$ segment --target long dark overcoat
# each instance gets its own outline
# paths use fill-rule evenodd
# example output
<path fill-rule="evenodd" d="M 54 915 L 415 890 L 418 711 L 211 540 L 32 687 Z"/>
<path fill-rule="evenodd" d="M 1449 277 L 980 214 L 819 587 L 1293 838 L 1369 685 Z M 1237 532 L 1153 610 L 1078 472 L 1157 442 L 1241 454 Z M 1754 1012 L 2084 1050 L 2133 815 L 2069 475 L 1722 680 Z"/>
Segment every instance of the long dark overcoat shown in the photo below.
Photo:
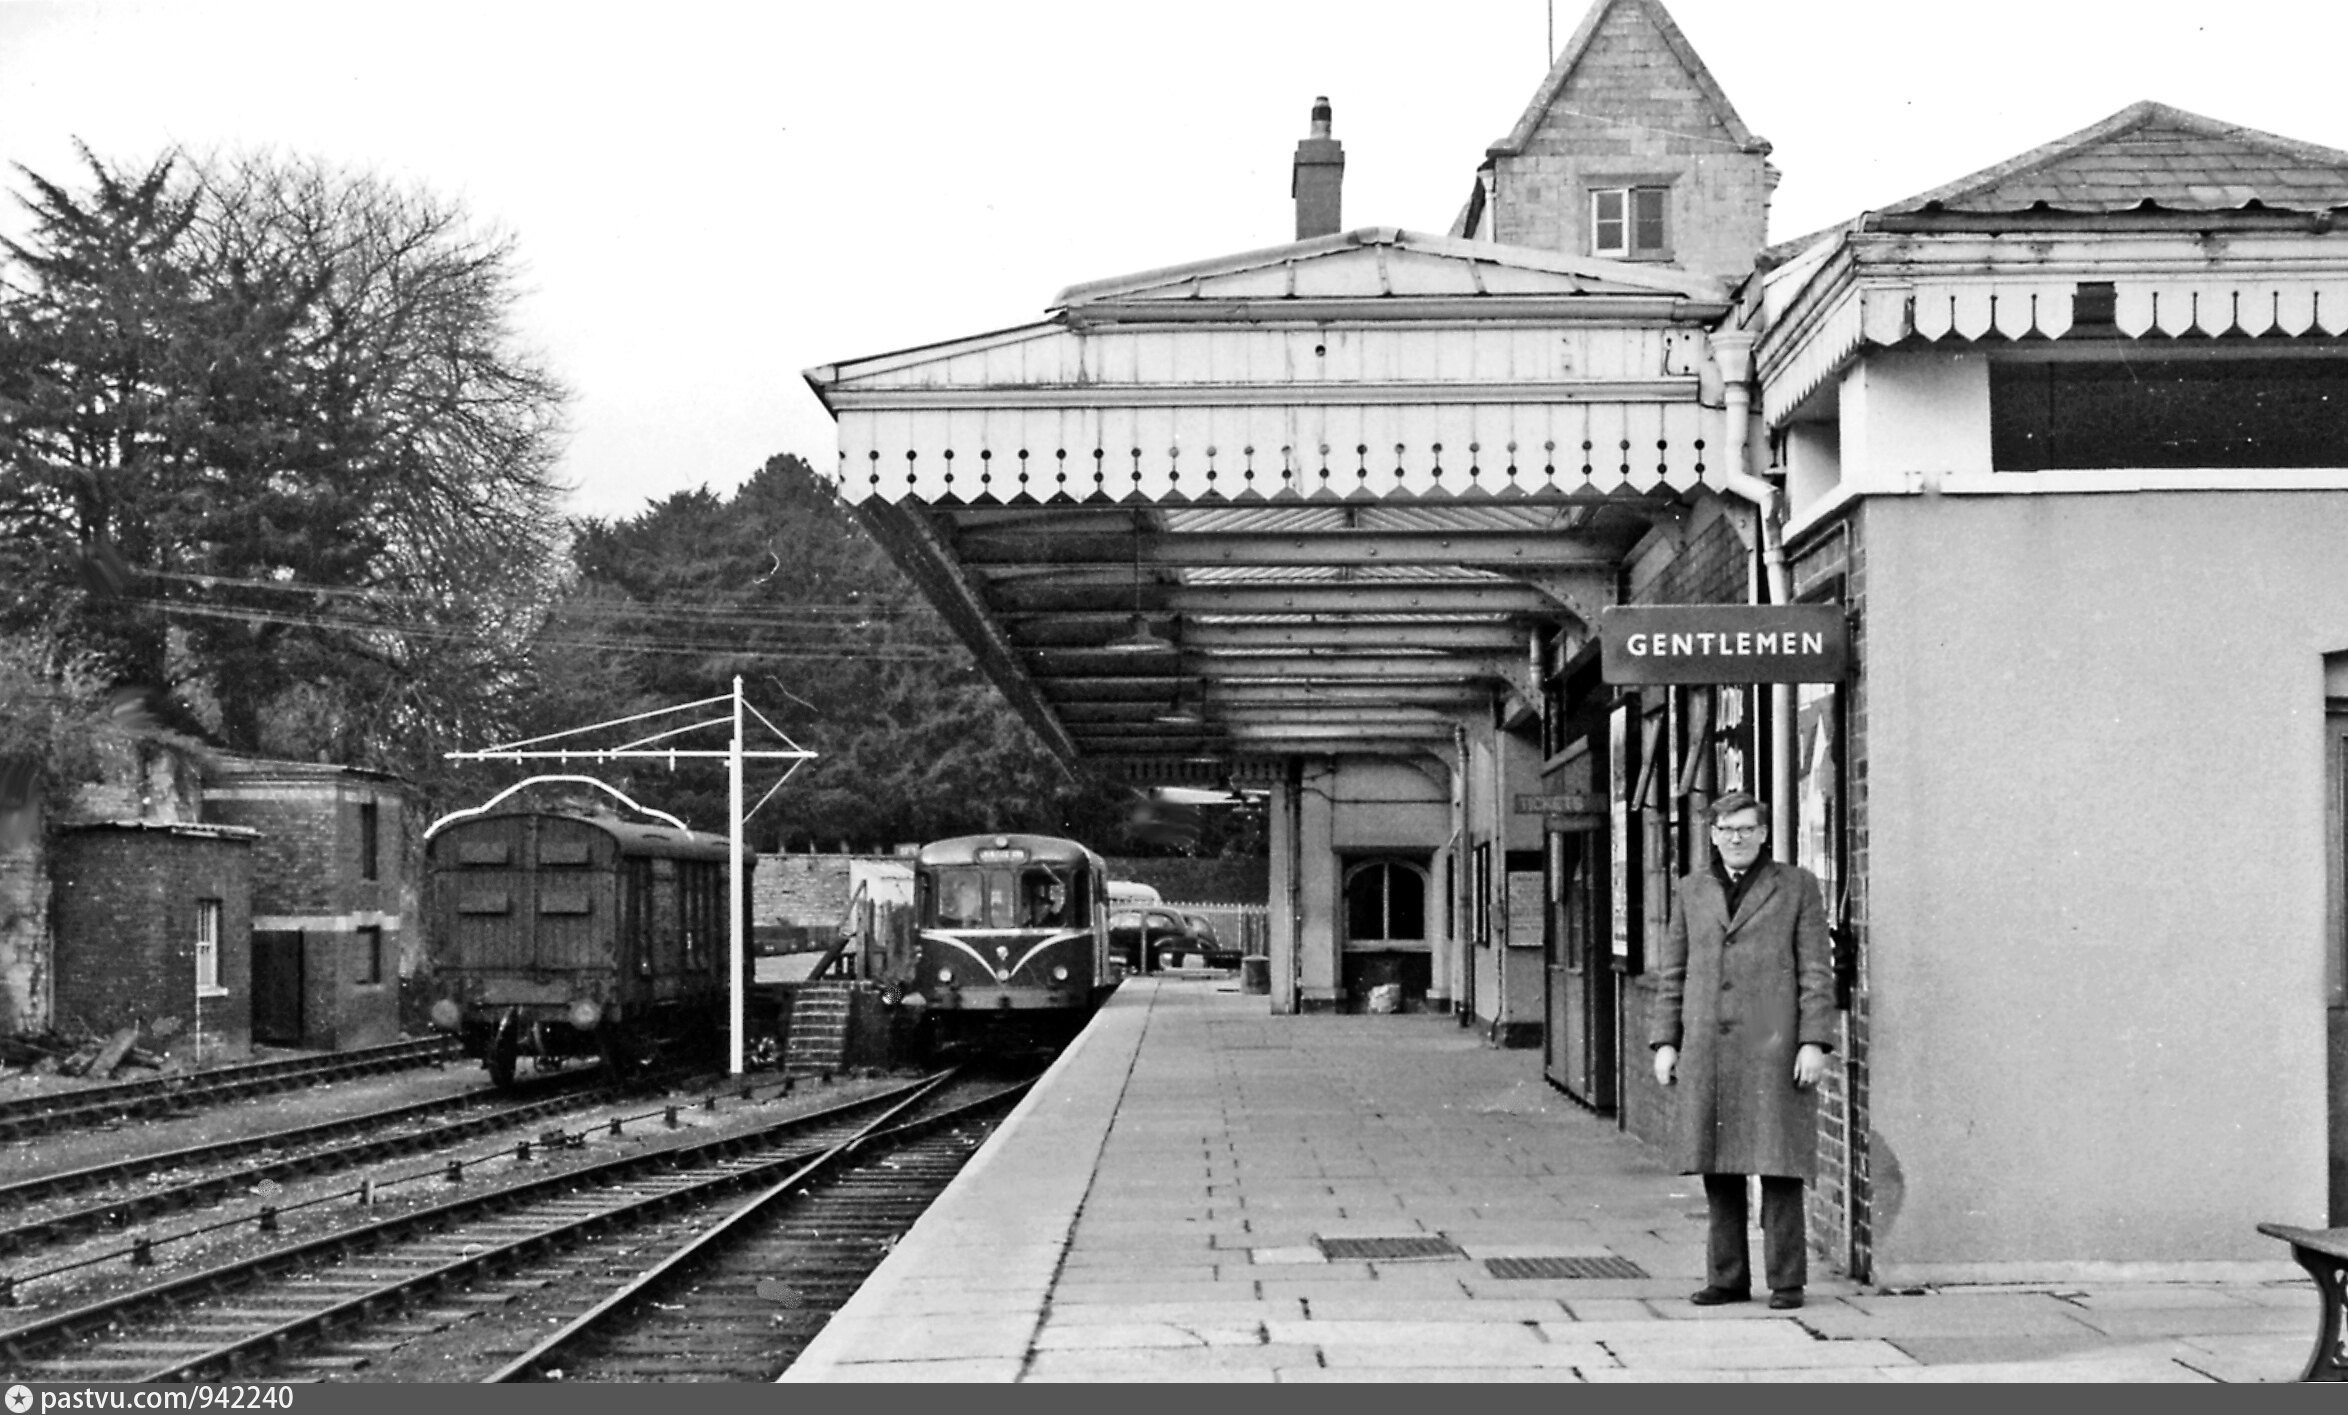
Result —
<path fill-rule="evenodd" d="M 1680 878 L 1668 933 L 1658 962 L 1649 1031 L 1650 1045 L 1678 1045 L 1674 1158 L 1684 1173 L 1748 1174 L 1816 1178 L 1815 1090 L 1801 1090 L 1792 1082 L 1796 1050 L 1805 1043 L 1831 1049 L 1835 1040 L 1832 968 L 1820 886 L 1814 875 L 1798 866 L 1763 860 L 1732 919 L 1722 883 L 1706 868 Z"/>

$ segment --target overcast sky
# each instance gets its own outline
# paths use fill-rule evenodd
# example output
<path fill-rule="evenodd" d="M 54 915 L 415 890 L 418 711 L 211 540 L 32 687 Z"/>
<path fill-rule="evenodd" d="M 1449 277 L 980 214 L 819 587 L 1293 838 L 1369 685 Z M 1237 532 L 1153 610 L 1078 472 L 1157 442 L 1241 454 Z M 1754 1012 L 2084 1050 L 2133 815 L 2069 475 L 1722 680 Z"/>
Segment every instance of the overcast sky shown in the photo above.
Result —
<path fill-rule="evenodd" d="M 115 161 L 142 162 L 165 148 L 279 147 L 426 184 L 516 237 L 528 280 L 520 331 L 577 391 L 566 467 L 579 511 L 621 516 L 683 487 L 730 489 L 777 451 L 833 463 L 833 427 L 799 375 L 808 367 L 1028 322 L 1067 284 L 1282 242 L 1294 233 L 1288 165 L 1316 94 L 1331 97 L 1346 155 L 1344 223 L 1443 232 L 1460 207 L 1486 144 L 1508 133 L 1546 70 L 1551 8 L 1542 0 L 1190 0 L 1186 3 L 885 3 L 658 4 L 124 2 L 0 0 L 0 158 L 56 179 L 72 177 L 74 137 Z M 2146 98 L 2313 142 L 2348 148 L 2348 109 L 2335 79 L 2348 44 L 2348 5 L 2258 0 L 2104 3 L 2081 0 L 1667 0 L 1671 12 L 1781 170 L 1771 237 L 1782 240 L 1991 164 Z M 1584 15 L 1582 0 L 1555 0 L 1554 38 L 1561 46 Z M 8 200 L 0 229 L 22 230 L 21 210 Z"/>

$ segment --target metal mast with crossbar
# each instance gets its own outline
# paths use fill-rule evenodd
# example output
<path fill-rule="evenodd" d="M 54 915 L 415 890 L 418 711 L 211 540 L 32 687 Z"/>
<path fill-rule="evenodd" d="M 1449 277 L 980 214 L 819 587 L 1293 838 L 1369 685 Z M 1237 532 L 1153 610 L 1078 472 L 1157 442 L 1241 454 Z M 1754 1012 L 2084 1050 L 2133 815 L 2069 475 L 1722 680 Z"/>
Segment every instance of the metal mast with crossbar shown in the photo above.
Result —
<path fill-rule="evenodd" d="M 449 761 L 544 761 L 601 763 L 619 760 L 664 760 L 723 759 L 727 762 L 729 783 L 730 898 L 729 1071 L 737 1076 L 744 1071 L 744 1029 L 747 926 L 743 829 L 748 817 L 764 806 L 801 765 L 819 754 L 802 749 L 743 697 L 741 677 L 735 676 L 728 694 L 474 751 L 446 752 Z M 611 747 L 553 745 L 628 725 L 722 705 L 728 706 L 728 715 L 699 719 Z M 746 761 L 787 760 L 791 765 L 748 813 L 743 810 Z M 727 745 L 723 750 L 676 746 L 672 739 L 720 725 L 731 729 Z M 745 714 L 752 716 L 785 745 L 783 750 L 746 748 Z M 553 779 L 534 777 L 501 794 L 496 800 L 534 782 Z"/>

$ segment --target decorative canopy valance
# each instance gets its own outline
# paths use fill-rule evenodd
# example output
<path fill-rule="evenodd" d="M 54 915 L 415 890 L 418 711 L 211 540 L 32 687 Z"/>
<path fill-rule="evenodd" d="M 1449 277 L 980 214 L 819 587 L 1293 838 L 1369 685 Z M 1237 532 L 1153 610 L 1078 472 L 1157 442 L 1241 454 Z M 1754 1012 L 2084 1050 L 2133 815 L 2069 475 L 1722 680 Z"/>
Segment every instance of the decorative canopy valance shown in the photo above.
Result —
<path fill-rule="evenodd" d="M 1330 497 L 1407 497 L 1688 490 L 1702 483 L 1715 452 L 1717 415 L 1699 407 L 1691 378 L 1672 401 L 1113 407 L 938 409 L 840 413 L 839 489 L 844 499 L 973 504 L 1078 500 L 1173 502 Z"/>
<path fill-rule="evenodd" d="M 2062 339 L 2075 333 L 2086 301 L 2097 336 L 2291 336 L 2348 334 L 2348 280 L 2257 276 L 2233 281 L 2190 278 L 2035 279 L 2018 276 L 1847 285 L 1829 307 L 1766 338 L 1758 356 L 1764 417 L 1781 422 L 1848 363 L 1863 343 L 1889 345 L 1909 340 Z"/>

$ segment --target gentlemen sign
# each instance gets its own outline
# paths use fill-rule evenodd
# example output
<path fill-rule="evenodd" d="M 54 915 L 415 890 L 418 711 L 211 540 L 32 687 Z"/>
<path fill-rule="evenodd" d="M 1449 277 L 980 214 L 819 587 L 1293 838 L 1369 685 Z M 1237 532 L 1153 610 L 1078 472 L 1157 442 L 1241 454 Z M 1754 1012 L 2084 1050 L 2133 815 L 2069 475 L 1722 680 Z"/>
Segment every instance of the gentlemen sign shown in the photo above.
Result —
<path fill-rule="evenodd" d="M 1780 606 L 1674 606 L 1613 608 L 1601 612 L 1599 629 L 1603 679 L 1611 685 L 1838 682 L 1846 675 L 1849 656 L 1848 631 L 1842 605 Z"/>

